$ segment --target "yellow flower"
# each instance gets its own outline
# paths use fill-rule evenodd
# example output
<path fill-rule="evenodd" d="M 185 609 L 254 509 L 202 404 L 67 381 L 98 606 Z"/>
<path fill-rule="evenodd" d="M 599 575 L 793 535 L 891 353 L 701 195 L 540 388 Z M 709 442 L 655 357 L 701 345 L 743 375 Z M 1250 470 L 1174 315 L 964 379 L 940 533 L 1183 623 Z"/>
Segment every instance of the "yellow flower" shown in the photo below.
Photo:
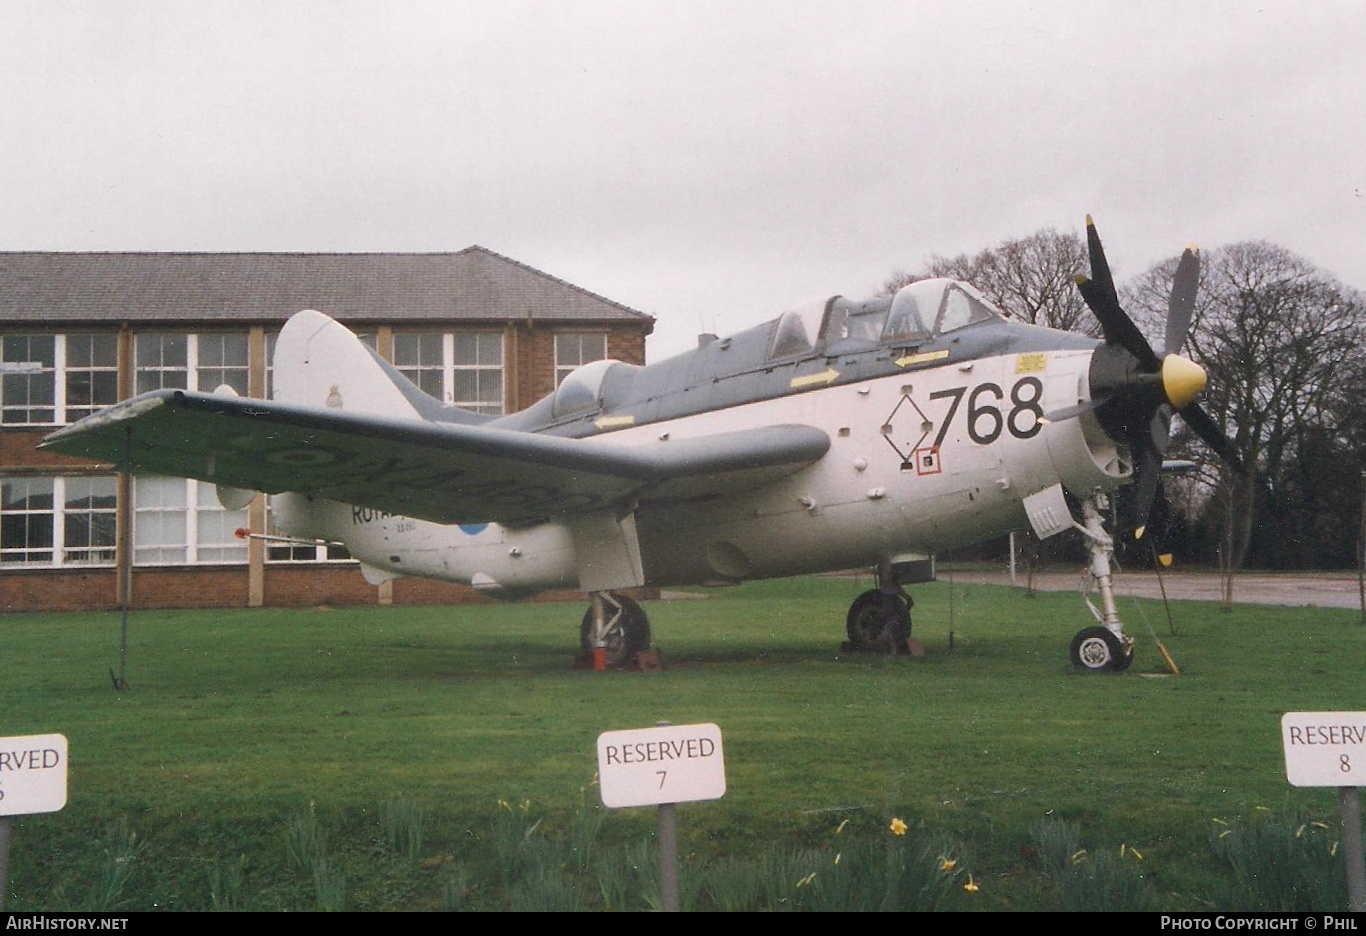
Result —
<path fill-rule="evenodd" d="M 1212 818 L 1212 822 L 1222 825 L 1227 826 L 1228 824 L 1227 822 L 1219 818 Z"/>
<path fill-rule="evenodd" d="M 1335 857 L 1337 852 L 1339 843 L 1336 840 L 1332 845 L 1330 851 L 1330 857 Z"/>
<path fill-rule="evenodd" d="M 1254 811 L 1272 812 L 1270 808 L 1265 806 L 1258 805 L 1254 807 Z"/>
<path fill-rule="evenodd" d="M 1311 826 L 1325 830 L 1326 830 L 1330 827 L 1326 824 L 1319 821 L 1314 821 L 1310 823 Z"/>
<path fill-rule="evenodd" d="M 499 799 L 496 804 L 501 808 L 506 810 L 511 811 L 511 807 L 505 800 Z"/>
<path fill-rule="evenodd" d="M 1295 833 L 1295 838 L 1300 838 L 1302 837 L 1306 827 L 1303 823 L 1297 829 Z"/>
<path fill-rule="evenodd" d="M 808 875 L 797 882 L 795 887 L 799 888 L 810 885 L 817 876 L 817 872 L 813 871 Z"/>
<path fill-rule="evenodd" d="M 1130 846 L 1129 853 L 1133 855 L 1139 861 L 1143 860 L 1143 855 L 1136 849 Z"/>
<path fill-rule="evenodd" d="M 953 870 L 956 866 L 956 860 L 951 859 L 941 856 L 940 859 L 940 870 L 943 872 L 948 872 Z"/>
<path fill-rule="evenodd" d="M 980 888 L 974 881 L 970 872 L 968 876 L 968 881 L 964 884 L 963 889 L 970 893 L 976 893 Z"/>
<path fill-rule="evenodd" d="M 842 853 L 837 853 L 834 859 L 834 865 L 838 866 L 840 863 L 842 857 Z"/>
<path fill-rule="evenodd" d="M 1224 831 L 1219 834 L 1218 838 L 1221 839 L 1232 833 L 1233 832 L 1232 828 Z"/>
<path fill-rule="evenodd" d="M 889 827 L 893 834 L 900 836 L 904 836 L 908 827 L 906 823 L 899 818 L 893 818 Z"/>
<path fill-rule="evenodd" d="M 835 835 L 841 834 L 844 829 L 851 820 L 847 818 L 842 820 L 834 831 Z"/>

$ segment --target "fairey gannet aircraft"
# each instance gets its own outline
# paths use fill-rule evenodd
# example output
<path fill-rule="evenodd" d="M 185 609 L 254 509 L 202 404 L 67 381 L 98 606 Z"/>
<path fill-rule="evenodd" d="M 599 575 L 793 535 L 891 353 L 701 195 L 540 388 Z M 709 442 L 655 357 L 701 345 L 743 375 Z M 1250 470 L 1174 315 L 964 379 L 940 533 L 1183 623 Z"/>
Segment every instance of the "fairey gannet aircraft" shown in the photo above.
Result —
<path fill-rule="evenodd" d="M 847 634 L 857 648 L 904 648 L 911 629 L 905 584 L 929 580 L 933 553 L 1027 527 L 1043 538 L 1077 526 L 1085 533 L 1103 612 L 1071 642 L 1072 662 L 1085 669 L 1124 669 L 1133 653 L 1111 594 L 1112 539 L 1103 526 L 1104 499 L 1119 486 L 1136 480 L 1139 531 L 1153 504 L 1172 410 L 1226 459 L 1233 448 L 1194 400 L 1206 382 L 1202 368 L 1178 354 L 1190 324 L 1200 264 L 1188 249 L 1176 274 L 1161 358 L 1120 307 L 1099 239 L 1087 218 L 1092 276 L 1077 281 L 1103 329 L 1104 341 L 1011 321 L 966 284 L 942 279 L 910 283 L 893 296 L 858 302 L 836 297 L 793 310 L 767 323 L 644 368 L 608 360 L 587 363 L 527 410 L 500 417 L 477 416 L 428 397 L 334 320 L 312 310 L 291 317 L 276 342 L 273 401 L 161 389 L 129 399 L 48 436 L 41 446 L 110 463 L 129 471 L 191 477 L 220 484 L 220 497 L 241 504 L 241 490 L 271 492 L 276 520 L 290 535 L 343 542 L 372 583 L 404 574 L 454 580 L 503 598 L 574 586 L 592 596 L 580 636 L 599 666 L 623 663 L 649 643 L 648 623 L 639 605 L 615 591 L 637 586 L 727 582 L 856 567 L 875 567 L 879 586 L 852 601 Z M 1075 521 L 1064 490 L 1081 503 L 1082 522 Z"/>

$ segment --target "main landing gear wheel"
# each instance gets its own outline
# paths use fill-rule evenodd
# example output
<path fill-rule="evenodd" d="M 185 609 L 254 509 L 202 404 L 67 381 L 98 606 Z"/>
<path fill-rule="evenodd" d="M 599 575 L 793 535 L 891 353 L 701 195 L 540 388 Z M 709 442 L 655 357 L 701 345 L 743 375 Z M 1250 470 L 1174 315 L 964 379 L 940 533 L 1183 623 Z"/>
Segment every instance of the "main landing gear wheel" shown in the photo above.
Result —
<path fill-rule="evenodd" d="M 638 603 L 628 597 L 611 594 L 604 596 L 604 612 L 607 616 L 608 628 L 606 635 L 606 665 L 610 668 L 616 668 L 633 663 L 637 653 L 650 647 L 650 630 L 647 616 Z M 593 609 L 591 604 L 583 618 L 581 626 L 581 651 L 590 660 L 593 653 L 592 641 L 594 622 Z M 614 601 L 619 606 L 620 611 L 612 605 Z"/>
<path fill-rule="evenodd" d="M 1071 644 L 1070 657 L 1074 667 L 1085 672 L 1122 671 L 1128 669 L 1132 662 L 1132 649 L 1125 647 L 1119 637 L 1103 626 L 1091 626 L 1078 631 Z"/>
<path fill-rule="evenodd" d="M 851 605 L 847 617 L 847 633 L 850 645 L 855 649 L 895 654 L 904 650 L 911 633 L 911 617 L 908 603 L 901 595 L 885 594 L 877 590 L 870 590 L 858 596 Z"/>

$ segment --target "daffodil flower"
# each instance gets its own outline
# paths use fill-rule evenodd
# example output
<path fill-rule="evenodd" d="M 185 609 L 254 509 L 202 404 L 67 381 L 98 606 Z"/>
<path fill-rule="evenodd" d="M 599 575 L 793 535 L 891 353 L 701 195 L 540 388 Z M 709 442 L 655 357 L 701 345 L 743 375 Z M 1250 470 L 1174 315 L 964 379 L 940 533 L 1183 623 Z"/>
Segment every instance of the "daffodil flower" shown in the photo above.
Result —
<path fill-rule="evenodd" d="M 971 873 L 969 873 L 967 882 L 963 885 L 963 889 L 970 893 L 976 893 L 980 888 L 973 879 Z"/>
<path fill-rule="evenodd" d="M 841 834 L 850 821 L 847 817 L 846 819 L 842 820 L 834 831 L 835 835 Z"/>
<path fill-rule="evenodd" d="M 940 859 L 940 865 L 939 867 L 942 872 L 948 872 L 953 870 L 956 866 L 956 860 L 951 859 L 941 856 Z"/>
<path fill-rule="evenodd" d="M 891 832 L 898 836 L 904 836 L 908 827 L 906 823 L 899 818 L 893 818 L 889 827 Z"/>
<path fill-rule="evenodd" d="M 797 889 L 811 884 L 817 876 L 817 872 L 813 871 L 808 875 L 799 880 L 796 884 Z"/>

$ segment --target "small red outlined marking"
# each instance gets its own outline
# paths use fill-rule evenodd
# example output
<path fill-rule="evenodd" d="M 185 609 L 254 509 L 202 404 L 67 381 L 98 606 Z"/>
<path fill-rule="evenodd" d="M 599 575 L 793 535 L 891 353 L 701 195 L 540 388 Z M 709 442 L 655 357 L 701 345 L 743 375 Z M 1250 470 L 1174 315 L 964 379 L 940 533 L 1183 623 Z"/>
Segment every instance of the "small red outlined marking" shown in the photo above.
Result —
<path fill-rule="evenodd" d="M 943 472 L 940 457 L 940 451 L 938 445 L 924 448 L 916 448 L 913 453 L 913 458 L 918 476 L 937 474 Z"/>

